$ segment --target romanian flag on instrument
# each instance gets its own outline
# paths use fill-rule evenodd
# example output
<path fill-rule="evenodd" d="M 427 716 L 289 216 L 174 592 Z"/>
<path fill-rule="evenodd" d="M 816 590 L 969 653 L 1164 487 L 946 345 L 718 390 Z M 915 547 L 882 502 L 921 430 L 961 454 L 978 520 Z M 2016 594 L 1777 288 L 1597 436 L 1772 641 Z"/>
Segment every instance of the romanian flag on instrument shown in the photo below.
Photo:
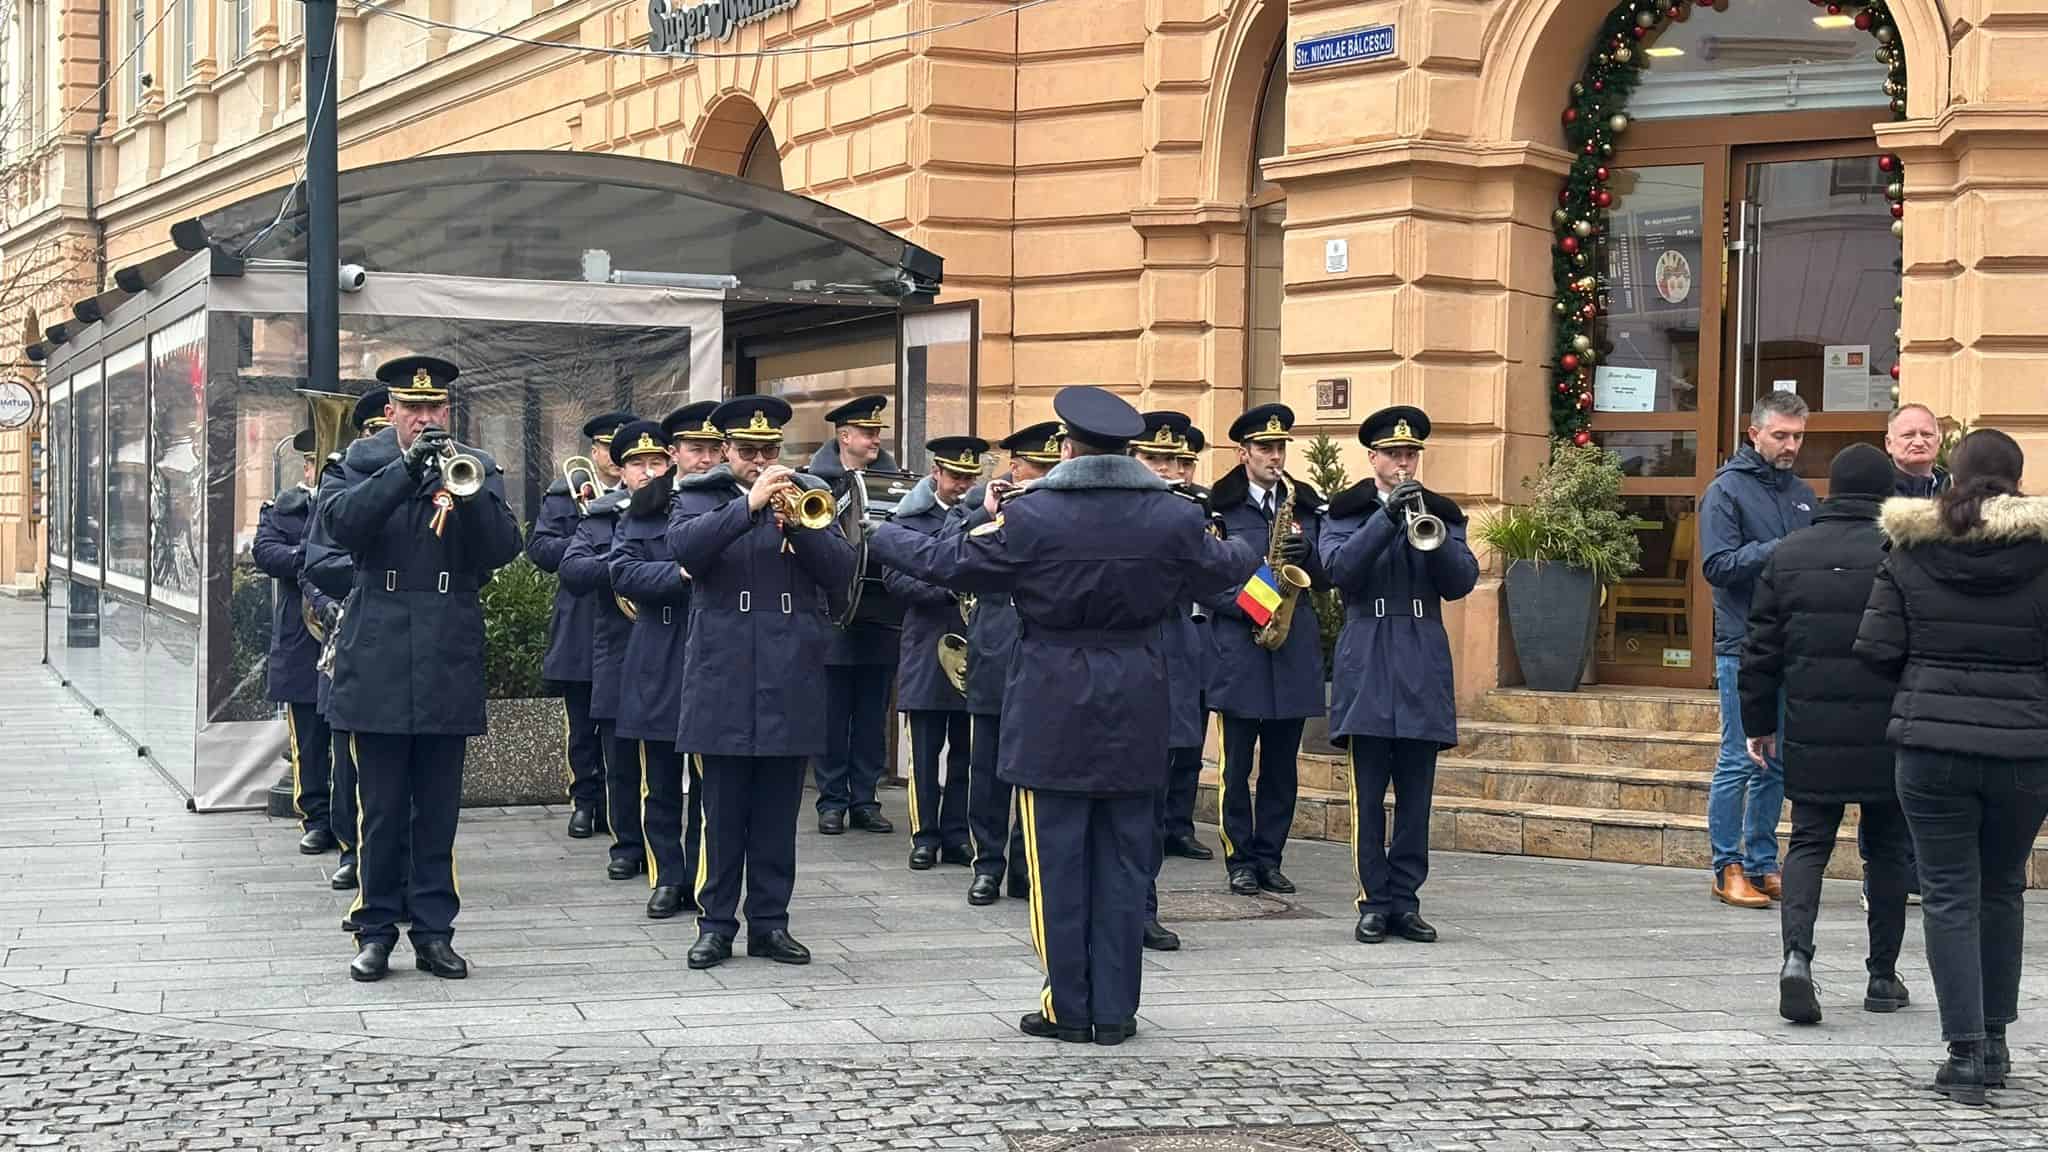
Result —
<path fill-rule="evenodd" d="M 1268 564 L 1262 563 L 1240 592 L 1235 603 L 1256 626 L 1262 627 L 1267 623 L 1282 600 L 1276 577 Z"/>

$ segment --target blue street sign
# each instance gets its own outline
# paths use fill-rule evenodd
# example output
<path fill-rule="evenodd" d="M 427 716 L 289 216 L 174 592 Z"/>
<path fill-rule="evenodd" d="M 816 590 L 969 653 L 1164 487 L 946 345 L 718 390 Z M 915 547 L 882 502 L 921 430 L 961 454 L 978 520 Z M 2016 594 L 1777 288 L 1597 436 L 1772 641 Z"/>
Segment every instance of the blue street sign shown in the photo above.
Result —
<path fill-rule="evenodd" d="M 1302 72 L 1326 67 L 1388 58 L 1395 55 L 1395 28 L 1391 25 L 1380 25 L 1332 33 L 1295 42 L 1293 46 L 1293 71 Z"/>

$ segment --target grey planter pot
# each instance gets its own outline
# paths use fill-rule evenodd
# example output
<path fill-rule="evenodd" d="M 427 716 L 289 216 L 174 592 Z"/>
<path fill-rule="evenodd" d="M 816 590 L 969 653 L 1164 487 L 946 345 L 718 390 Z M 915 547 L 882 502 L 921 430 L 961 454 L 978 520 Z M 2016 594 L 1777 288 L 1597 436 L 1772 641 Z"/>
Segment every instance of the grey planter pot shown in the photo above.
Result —
<path fill-rule="evenodd" d="M 1508 567 L 1506 580 L 1509 622 L 1527 688 L 1548 691 L 1576 691 L 1592 647 L 1597 588 L 1592 570 L 1554 563 L 1540 564 L 1517 560 Z"/>
<path fill-rule="evenodd" d="M 1324 681 L 1325 709 L 1318 715 L 1307 718 L 1304 725 L 1300 748 L 1303 753 L 1317 755 L 1340 756 L 1346 755 L 1346 751 L 1331 742 L 1329 727 L 1332 684 Z"/>
<path fill-rule="evenodd" d="M 463 779 L 462 803 L 466 808 L 566 803 L 567 774 L 563 702 L 558 697 L 487 700 L 487 734 L 469 739 Z"/>

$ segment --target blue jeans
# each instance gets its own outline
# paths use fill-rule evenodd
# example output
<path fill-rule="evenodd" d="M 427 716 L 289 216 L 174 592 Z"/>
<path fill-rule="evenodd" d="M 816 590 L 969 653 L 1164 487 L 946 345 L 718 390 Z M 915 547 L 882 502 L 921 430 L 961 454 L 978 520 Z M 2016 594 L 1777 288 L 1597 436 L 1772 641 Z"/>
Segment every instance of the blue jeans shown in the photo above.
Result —
<path fill-rule="evenodd" d="M 1737 685 L 1740 657 L 1716 654 L 1715 663 L 1721 713 L 1721 740 L 1710 788 L 1708 820 L 1710 842 L 1716 876 L 1729 863 L 1739 863 L 1751 879 L 1775 874 L 1779 869 L 1776 827 L 1782 812 L 1784 797 L 1783 763 L 1773 757 L 1761 768 L 1748 757 Z"/>

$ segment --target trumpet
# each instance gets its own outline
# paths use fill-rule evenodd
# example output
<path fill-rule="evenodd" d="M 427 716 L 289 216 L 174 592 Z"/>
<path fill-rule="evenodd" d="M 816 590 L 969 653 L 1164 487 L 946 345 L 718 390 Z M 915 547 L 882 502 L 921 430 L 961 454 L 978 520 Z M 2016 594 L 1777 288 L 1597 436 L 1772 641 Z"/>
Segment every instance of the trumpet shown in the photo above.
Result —
<path fill-rule="evenodd" d="M 786 523 L 811 530 L 823 529 L 834 521 L 837 511 L 836 502 L 829 490 L 800 488 L 778 490 L 770 501 L 775 511 L 782 515 Z"/>
<path fill-rule="evenodd" d="M 1428 511 L 1419 493 L 1413 499 L 1406 511 L 1404 521 L 1407 541 L 1412 549 L 1423 552 L 1433 551 L 1442 546 L 1445 536 L 1445 528 L 1442 519 Z M 1411 473 L 1405 469 L 1397 471 L 1397 485 L 1412 479 Z"/>
<path fill-rule="evenodd" d="M 437 465 L 440 471 L 442 487 L 456 498 L 469 498 L 483 488 L 483 470 L 481 462 L 474 456 L 459 450 L 452 439 L 444 440 L 438 455 Z"/>
<path fill-rule="evenodd" d="M 589 503 L 601 494 L 595 467 L 589 458 L 582 456 L 572 456 L 562 463 L 562 472 L 571 497 L 581 512 L 587 512 Z"/>

